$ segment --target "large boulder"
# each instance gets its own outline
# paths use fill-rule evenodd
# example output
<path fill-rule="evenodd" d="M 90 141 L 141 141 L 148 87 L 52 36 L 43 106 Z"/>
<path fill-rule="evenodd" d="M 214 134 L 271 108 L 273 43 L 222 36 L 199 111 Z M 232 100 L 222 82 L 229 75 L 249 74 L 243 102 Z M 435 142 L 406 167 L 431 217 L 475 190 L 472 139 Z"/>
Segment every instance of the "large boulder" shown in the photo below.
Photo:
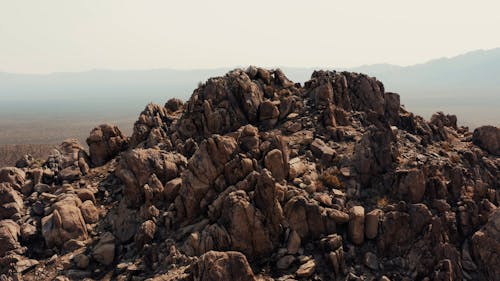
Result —
<path fill-rule="evenodd" d="M 472 139 L 473 143 L 492 154 L 500 156 L 500 128 L 492 126 L 483 126 L 475 129 L 473 133 L 473 137 Z"/>
<path fill-rule="evenodd" d="M 499 265 L 500 263 L 500 209 L 497 209 L 490 217 L 486 225 L 474 234 L 472 238 L 473 251 L 480 267 L 484 270 L 488 277 L 488 280 L 497 280 L 500 275 L 500 269 Z"/>
<path fill-rule="evenodd" d="M 179 191 L 179 195 L 176 199 L 176 208 L 178 213 L 179 219 L 183 218 L 192 219 L 198 215 L 201 211 L 207 207 L 206 201 L 202 206 L 202 200 L 209 194 L 208 191 L 214 187 L 216 179 L 224 173 L 225 165 L 233 158 L 238 146 L 234 138 L 225 136 L 215 136 L 202 142 L 199 148 L 191 158 L 188 163 L 187 168 L 182 174 L 182 186 Z"/>
<path fill-rule="evenodd" d="M 200 257 L 198 261 L 193 265 L 192 272 L 193 279 L 199 281 L 227 281 L 231 280 L 246 281 L 255 281 L 256 279 L 251 269 L 245 256 L 241 253 L 232 251 L 224 252 L 209 251 Z"/>
<path fill-rule="evenodd" d="M 138 207 L 145 202 L 146 198 L 145 189 L 145 184 L 152 185 L 158 180 L 163 186 L 169 181 L 179 176 L 181 170 L 186 164 L 187 160 L 183 155 L 171 152 L 166 152 L 156 149 L 134 149 L 124 153 L 115 172 L 125 185 L 124 193 L 124 197 L 129 207 Z M 163 193 L 163 190 L 159 190 L 154 193 L 158 196 Z"/>
<path fill-rule="evenodd" d="M 26 176 L 24 171 L 18 168 L 12 167 L 5 167 L 0 169 L 0 183 L 5 182 L 9 183 L 16 187 L 16 189 L 20 190 L 23 185 L 24 185 Z"/>
<path fill-rule="evenodd" d="M 6 219 L 0 221 L 0 256 L 3 257 L 7 252 L 15 249 L 20 247 L 18 240 L 19 235 L 20 237 L 20 228 L 18 224 L 11 220 Z"/>
<path fill-rule="evenodd" d="M 90 158 L 92 162 L 95 166 L 99 166 L 103 165 L 114 157 L 120 152 L 126 149 L 128 145 L 128 140 L 122 133 L 117 126 L 108 124 L 102 124 L 92 130 L 89 136 L 86 141 L 89 147 Z"/>
<path fill-rule="evenodd" d="M 65 247 L 65 244 L 71 240 L 84 241 L 88 239 L 88 235 L 85 222 L 81 212 L 78 206 L 82 202 L 76 197 L 66 197 L 65 199 L 56 203 L 52 206 L 53 210 L 51 214 L 42 218 L 42 234 L 49 248 L 56 246 L 57 247 Z"/>
<path fill-rule="evenodd" d="M 15 217 L 19 218 L 24 210 L 23 200 L 21 194 L 14 188 L 12 184 L 8 183 L 0 183 L 0 219 L 10 219 L 10 218 L 14 219 Z"/>

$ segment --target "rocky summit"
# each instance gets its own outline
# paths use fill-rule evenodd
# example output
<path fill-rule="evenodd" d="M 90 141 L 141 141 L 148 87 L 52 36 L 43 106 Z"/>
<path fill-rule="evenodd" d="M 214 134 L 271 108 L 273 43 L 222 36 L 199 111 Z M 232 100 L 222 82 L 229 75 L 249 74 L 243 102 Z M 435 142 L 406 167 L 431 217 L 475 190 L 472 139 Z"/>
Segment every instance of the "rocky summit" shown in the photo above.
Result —
<path fill-rule="evenodd" d="M 5 167 L 0 170 L 0 280 L 215 280 L 500 280 L 500 129 L 492 126 L 479 127 L 472 132 L 458 125 L 456 116 L 438 112 L 428 121 L 406 110 L 398 94 L 387 92 L 380 81 L 362 74 L 345 72 L 315 71 L 304 85 L 290 81 L 282 71 L 250 67 L 246 70 L 238 69 L 200 84 L 186 103 L 173 98 L 164 105 L 148 104 L 136 122 L 132 136 L 126 136 L 115 126 L 106 124 L 94 128 L 87 139 L 88 149 L 71 139 L 66 141 L 44 161 L 19 161 L 16 167 Z"/>

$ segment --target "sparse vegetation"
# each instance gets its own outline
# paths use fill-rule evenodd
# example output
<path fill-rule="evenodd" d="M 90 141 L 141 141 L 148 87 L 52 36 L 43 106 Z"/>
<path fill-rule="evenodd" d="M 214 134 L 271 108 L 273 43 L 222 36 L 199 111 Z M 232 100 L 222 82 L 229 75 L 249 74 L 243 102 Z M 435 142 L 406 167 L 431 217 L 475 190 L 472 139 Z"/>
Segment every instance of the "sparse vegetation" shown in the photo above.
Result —
<path fill-rule="evenodd" d="M 14 166 L 17 160 L 21 159 L 24 155 L 28 154 L 32 155 L 36 159 L 46 159 L 52 149 L 56 147 L 55 145 L 43 144 L 21 144 L 17 145 L 0 145 L 0 167 L 9 166 Z"/>

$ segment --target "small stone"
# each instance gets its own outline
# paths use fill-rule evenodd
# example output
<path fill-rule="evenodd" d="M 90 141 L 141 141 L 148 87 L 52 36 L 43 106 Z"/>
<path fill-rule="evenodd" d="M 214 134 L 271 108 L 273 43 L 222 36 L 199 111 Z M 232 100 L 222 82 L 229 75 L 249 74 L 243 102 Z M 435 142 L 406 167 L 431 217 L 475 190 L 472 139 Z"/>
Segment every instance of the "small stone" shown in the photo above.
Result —
<path fill-rule="evenodd" d="M 373 270 L 378 270 L 378 260 L 376 255 L 370 252 L 367 252 L 364 256 L 364 264 L 368 267 Z"/>
<path fill-rule="evenodd" d="M 300 247 L 301 243 L 301 239 L 297 232 L 294 230 L 292 230 L 288 239 L 287 250 L 288 253 L 291 254 L 296 254 L 298 251 Z"/>
<path fill-rule="evenodd" d="M 305 277 L 309 277 L 314 273 L 316 268 L 316 264 L 314 259 L 311 259 L 300 266 L 298 270 L 296 272 L 297 277 L 303 278 Z"/>
<path fill-rule="evenodd" d="M 86 269 L 88 267 L 89 263 L 89 259 L 86 255 L 82 254 L 77 254 L 73 259 L 73 260 L 78 268 L 82 269 Z"/>
<path fill-rule="evenodd" d="M 292 255 L 286 255 L 279 259 L 276 265 L 278 269 L 283 270 L 284 270 L 290 267 L 293 262 L 295 261 L 295 257 Z"/>

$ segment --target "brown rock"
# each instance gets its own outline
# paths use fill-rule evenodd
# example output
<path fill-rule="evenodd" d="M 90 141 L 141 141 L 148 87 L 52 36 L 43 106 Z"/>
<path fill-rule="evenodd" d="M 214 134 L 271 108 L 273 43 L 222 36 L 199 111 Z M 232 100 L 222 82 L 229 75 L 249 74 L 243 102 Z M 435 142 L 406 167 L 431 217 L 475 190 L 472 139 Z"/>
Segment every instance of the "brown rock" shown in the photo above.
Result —
<path fill-rule="evenodd" d="M 375 239 L 378 233 L 379 221 L 381 216 L 383 212 L 379 209 L 375 209 L 366 214 L 365 221 L 365 232 L 366 238 L 371 239 Z"/>
<path fill-rule="evenodd" d="M 19 190 L 21 189 L 21 188 L 25 183 L 25 178 L 26 176 L 24 171 L 20 169 L 13 167 L 5 167 L 0 169 L 0 183 L 6 182 L 12 184 L 12 186 Z"/>
<path fill-rule="evenodd" d="M 473 133 L 473 137 L 472 140 L 474 144 L 494 155 L 500 156 L 500 128 L 492 126 L 483 126 L 475 129 Z"/>
<path fill-rule="evenodd" d="M 494 213 L 490 215 L 489 219 L 486 225 L 474 234 L 472 238 L 472 248 L 476 258 L 476 260 L 480 268 L 484 270 L 488 279 L 492 281 L 497 279 L 500 274 L 500 267 L 498 266 L 500 263 L 500 210 L 497 209 Z"/>
<path fill-rule="evenodd" d="M 99 212 L 98 210 L 90 200 L 87 200 L 80 205 L 80 209 L 83 217 L 86 223 L 88 224 L 92 224 L 98 222 L 99 216 Z"/>
<path fill-rule="evenodd" d="M 310 277 L 315 272 L 316 268 L 316 263 L 314 259 L 310 259 L 310 260 L 301 265 L 297 271 L 296 272 L 297 277 L 302 278 Z"/>
<path fill-rule="evenodd" d="M 76 205 L 73 205 L 66 202 L 58 202 L 54 207 L 53 212 L 49 215 L 42 218 L 42 234 L 45 239 L 46 243 L 49 248 L 55 246 L 61 247 L 70 240 L 85 241 L 88 237 L 86 226 L 80 210 Z"/>
<path fill-rule="evenodd" d="M 100 236 L 101 237 L 99 241 L 94 247 L 92 257 L 98 262 L 104 265 L 109 265 L 113 262 L 115 254 L 115 239 L 112 233 L 107 232 Z"/>
<path fill-rule="evenodd" d="M 350 218 L 348 226 L 348 236 L 352 243 L 359 245 L 363 243 L 364 239 L 365 212 L 363 206 L 353 206 L 349 211 L 349 216 Z"/>
<path fill-rule="evenodd" d="M 8 219 L 0 220 L 0 256 L 4 256 L 7 252 L 15 249 L 20 247 L 18 240 L 20 233 L 20 228 L 18 224 L 13 221 Z"/>
<path fill-rule="evenodd" d="M 413 203 L 419 203 L 423 200 L 426 188 L 425 177 L 421 169 L 412 169 L 410 170 L 401 170 L 397 172 L 398 182 L 397 192 L 402 198 L 407 200 Z"/>
<path fill-rule="evenodd" d="M 265 157 L 265 167 L 271 171 L 274 178 L 278 181 L 280 181 L 286 178 L 286 170 L 283 155 L 281 151 L 277 149 L 275 149 L 268 152 L 268 153 Z"/>
<path fill-rule="evenodd" d="M 160 181 L 163 184 L 179 176 L 181 167 L 186 166 L 186 158 L 180 154 L 169 152 L 167 153 L 160 150 L 152 149 L 136 149 L 125 152 L 115 172 L 125 185 L 124 193 L 125 201 L 129 207 L 137 207 L 145 202 L 144 185 L 150 182 L 153 173 Z"/>
<path fill-rule="evenodd" d="M 135 241 L 138 247 L 141 248 L 146 244 L 150 243 L 153 239 L 156 232 L 156 225 L 152 220 L 148 220 L 141 224 L 135 236 Z"/>
<path fill-rule="evenodd" d="M 120 152 L 127 149 L 128 145 L 128 139 L 125 137 L 123 135 L 117 126 L 112 125 L 108 124 L 102 124 L 92 130 L 89 136 L 86 141 L 89 146 L 90 158 L 92 162 L 95 166 L 99 166 L 103 165 L 108 161 L 114 157 Z"/>
<path fill-rule="evenodd" d="M 255 281 L 256 279 L 249 265 L 245 256 L 241 253 L 232 251 L 224 252 L 209 251 L 201 256 L 197 262 L 193 266 L 192 277 L 193 275 L 194 280 L 205 281 L 233 280 L 246 281 Z"/>
<path fill-rule="evenodd" d="M 0 183 L 0 219 L 8 219 L 13 218 L 20 217 L 24 209 L 23 201 L 20 193 L 13 188 L 12 184 L 4 182 L 5 183 Z"/>
<path fill-rule="evenodd" d="M 287 253 L 292 254 L 292 255 L 297 253 L 299 251 L 301 244 L 301 239 L 297 232 L 293 230 L 290 233 L 288 240 L 287 247 Z"/>

